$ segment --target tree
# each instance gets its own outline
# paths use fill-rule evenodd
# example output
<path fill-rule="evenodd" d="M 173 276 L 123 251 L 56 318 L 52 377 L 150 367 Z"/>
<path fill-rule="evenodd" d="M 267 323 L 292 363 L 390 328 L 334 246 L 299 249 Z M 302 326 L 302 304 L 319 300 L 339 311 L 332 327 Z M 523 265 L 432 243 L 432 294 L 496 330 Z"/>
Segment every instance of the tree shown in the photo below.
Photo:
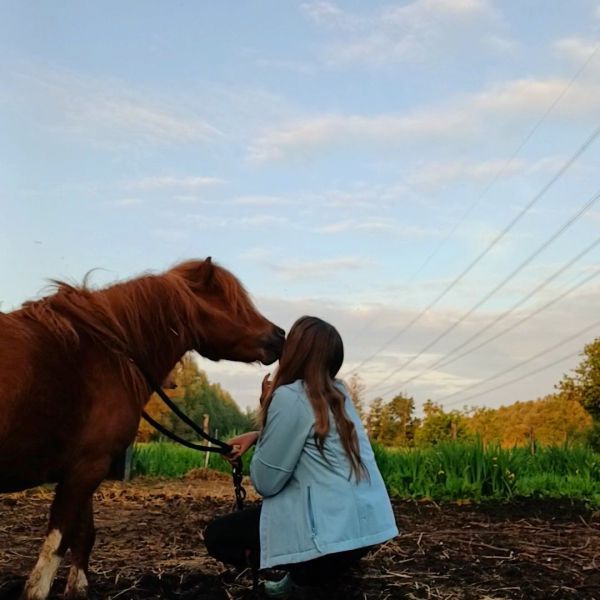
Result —
<path fill-rule="evenodd" d="M 383 399 L 378 397 L 372 401 L 367 418 L 366 429 L 372 442 L 380 442 L 382 428 L 383 406 Z"/>
<path fill-rule="evenodd" d="M 445 412 L 442 406 L 427 399 L 423 408 L 425 415 L 419 426 L 415 432 L 415 445 L 422 446 L 426 446 L 435 445 L 441 442 L 448 441 L 452 441 L 468 437 L 469 433 L 466 427 L 466 418 L 458 411 Z"/>
<path fill-rule="evenodd" d="M 381 425 L 380 441 L 386 445 L 407 447 L 413 445 L 416 421 L 413 417 L 415 405 L 414 398 L 399 394 L 383 407 Z"/>
<path fill-rule="evenodd" d="M 192 355 L 186 355 L 176 367 L 173 374 L 173 378 L 177 387 L 169 394 L 180 409 L 184 412 L 197 424 L 202 425 L 205 413 L 210 416 L 210 427 L 212 434 L 218 429 L 219 437 L 223 437 L 234 432 L 246 431 L 254 427 L 248 415 L 242 413 L 230 394 L 217 383 L 211 384 L 206 374 L 198 368 L 197 364 Z M 148 405 L 151 415 L 178 435 L 189 440 L 195 440 L 197 436 L 181 420 L 168 410 L 164 410 L 153 398 Z M 159 435 L 145 430 L 147 426 L 143 425 L 140 429 L 141 433 L 138 439 L 156 439 Z"/>
<path fill-rule="evenodd" d="M 155 420 L 164 425 L 170 424 L 170 409 L 156 393 L 153 393 L 145 407 L 146 413 Z M 173 370 L 161 384 L 163 391 L 169 398 L 173 399 L 181 395 L 181 390 L 178 385 L 178 372 L 183 368 L 179 362 Z M 136 438 L 137 442 L 149 442 L 158 439 L 160 435 L 158 431 L 151 425 L 141 418 Z"/>
<path fill-rule="evenodd" d="M 145 407 L 145 411 L 155 420 L 164 425 L 168 420 L 168 414 L 170 409 L 167 406 L 157 394 L 153 394 Z M 153 427 L 143 419 L 140 422 L 136 440 L 140 442 L 149 442 L 158 438 L 159 434 Z M 172 398 L 174 390 L 165 390 L 165 393 Z"/>
<path fill-rule="evenodd" d="M 571 399 L 576 399 L 589 413 L 596 422 L 600 421 L 600 338 L 596 338 L 595 340 L 585 346 L 582 355 L 584 358 L 580 364 L 575 368 L 573 376 L 565 375 L 562 380 L 558 385 L 560 393 Z"/>
<path fill-rule="evenodd" d="M 491 443 L 499 443 L 504 447 L 510 447 L 536 443 L 544 445 L 556 445 L 583 438 L 591 425 L 591 418 L 578 401 L 560 393 L 535 400 L 515 403 L 495 409 L 487 408 L 475 408 L 465 414 L 467 431 L 481 439 L 484 445 Z"/>
<path fill-rule="evenodd" d="M 260 412 L 258 408 L 254 408 L 246 407 L 246 413 L 245 415 L 249 423 L 252 423 L 253 428 L 260 428 Z"/>
<path fill-rule="evenodd" d="M 351 399 L 356 409 L 361 421 L 365 422 L 364 393 L 366 390 L 366 386 L 359 375 L 354 373 L 345 384 Z"/>
<path fill-rule="evenodd" d="M 475 408 L 469 415 L 466 426 L 469 431 L 480 438 L 485 448 L 490 443 L 499 443 L 502 439 L 503 432 L 502 429 L 502 423 L 498 411 L 490 408 Z"/>

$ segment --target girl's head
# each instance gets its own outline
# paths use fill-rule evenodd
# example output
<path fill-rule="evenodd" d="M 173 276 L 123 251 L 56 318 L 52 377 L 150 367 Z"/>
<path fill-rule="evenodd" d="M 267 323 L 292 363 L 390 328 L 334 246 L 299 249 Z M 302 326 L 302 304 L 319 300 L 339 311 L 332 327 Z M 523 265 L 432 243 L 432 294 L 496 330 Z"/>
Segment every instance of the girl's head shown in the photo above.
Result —
<path fill-rule="evenodd" d="M 287 336 L 270 392 L 264 400 L 262 408 L 262 421 L 264 426 L 267 419 L 268 409 L 275 391 L 280 386 L 289 384 L 299 379 L 303 380 L 307 394 L 315 414 L 315 440 L 321 452 L 330 427 L 329 410 L 333 413 L 341 440 L 355 475 L 360 478 L 364 471 L 360 457 L 357 434 L 353 423 L 348 417 L 344 409 L 344 395 L 334 384 L 334 379 L 342 366 L 344 355 L 343 344 L 340 334 L 332 325 L 316 317 L 303 316 L 294 323 Z"/>
<path fill-rule="evenodd" d="M 327 379 L 333 380 L 342 366 L 344 355 L 343 342 L 337 330 L 330 324 L 316 317 L 304 316 L 296 321 L 290 330 L 285 342 L 279 364 L 277 378 L 281 386 L 299 379 L 314 381 Z"/>

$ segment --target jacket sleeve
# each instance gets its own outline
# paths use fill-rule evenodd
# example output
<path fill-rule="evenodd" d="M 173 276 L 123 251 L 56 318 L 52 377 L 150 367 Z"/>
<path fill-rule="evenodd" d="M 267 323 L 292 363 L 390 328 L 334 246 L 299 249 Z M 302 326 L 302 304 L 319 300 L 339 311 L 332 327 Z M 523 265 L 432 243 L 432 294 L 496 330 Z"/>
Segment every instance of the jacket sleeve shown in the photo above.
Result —
<path fill-rule="evenodd" d="M 276 495 L 285 485 L 291 476 L 297 464 L 314 421 L 314 416 L 309 413 L 310 407 L 304 402 L 299 394 L 282 386 L 276 390 L 268 410 L 267 422 L 261 434 L 250 465 L 250 472 L 252 483 L 259 494 L 264 497 Z"/>

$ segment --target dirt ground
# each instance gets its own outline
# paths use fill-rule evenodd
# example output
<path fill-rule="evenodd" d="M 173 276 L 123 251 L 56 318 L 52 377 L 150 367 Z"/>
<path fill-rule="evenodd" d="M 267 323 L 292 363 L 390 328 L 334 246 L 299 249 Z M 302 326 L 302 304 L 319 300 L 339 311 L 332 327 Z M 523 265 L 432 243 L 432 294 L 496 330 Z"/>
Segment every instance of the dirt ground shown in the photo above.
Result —
<path fill-rule="evenodd" d="M 394 502 L 400 536 L 376 550 L 345 580 L 315 594 L 314 598 L 367 600 L 404 598 L 441 600 L 568 599 L 600 600 L 600 514 L 566 501 L 523 501 L 508 505 L 438 505 L 434 503 Z M 243 600 L 252 597 L 250 573 L 231 570 L 207 556 L 203 545 L 202 530 L 212 517 L 232 510 L 233 495 L 229 478 L 221 474 L 197 472 L 181 480 L 137 480 L 131 483 L 105 483 L 96 495 L 95 510 L 98 533 L 91 564 L 91 599 Z M 0 497 L 0 599 L 18 598 L 26 575 L 34 563 L 44 531 L 52 492 L 46 488 Z M 67 568 L 62 566 L 51 597 L 62 598 Z"/>

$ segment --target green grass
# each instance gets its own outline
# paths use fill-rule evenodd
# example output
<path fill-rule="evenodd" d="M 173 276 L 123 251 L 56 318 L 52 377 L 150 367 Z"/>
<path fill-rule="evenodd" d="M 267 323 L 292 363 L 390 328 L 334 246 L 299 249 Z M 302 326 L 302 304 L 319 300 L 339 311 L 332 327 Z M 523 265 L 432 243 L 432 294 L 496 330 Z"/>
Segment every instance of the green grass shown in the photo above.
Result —
<path fill-rule="evenodd" d="M 136 443 L 133 448 L 132 465 L 132 476 L 181 477 L 193 469 L 205 467 L 206 454 L 169 442 L 154 442 L 152 443 Z M 209 468 L 228 473 L 232 472 L 230 464 L 217 453 L 209 453 Z M 248 471 L 248 467 L 252 452 L 248 452 L 243 458 L 246 474 Z"/>
<path fill-rule="evenodd" d="M 441 501 L 470 500 L 474 501 L 491 500 L 505 501 L 517 497 L 537 497 L 582 499 L 600 507 L 600 455 L 585 446 L 565 447 L 540 447 L 533 456 L 527 448 L 504 449 L 497 447 L 484 448 L 478 443 L 449 443 L 430 448 L 404 450 L 375 447 L 375 455 L 383 477 L 391 494 L 400 498 L 429 499 Z M 134 447 L 132 471 L 134 475 L 180 477 L 192 469 L 204 466 L 205 454 L 166 442 L 147 444 L 138 444 Z M 230 464 L 214 453 L 210 458 L 210 467 L 223 472 L 231 472 Z M 251 456 L 249 452 L 244 458 L 246 474 Z"/>
<path fill-rule="evenodd" d="M 571 447 L 541 447 L 533 456 L 527 448 L 504 449 L 499 447 L 484 448 L 478 443 L 449 443 L 426 449 L 396 450 L 375 448 L 376 457 L 383 477 L 392 495 L 403 498 L 427 498 L 435 500 L 509 500 L 516 497 L 543 497 L 583 499 L 600 506 L 600 455 L 583 446 Z"/>

